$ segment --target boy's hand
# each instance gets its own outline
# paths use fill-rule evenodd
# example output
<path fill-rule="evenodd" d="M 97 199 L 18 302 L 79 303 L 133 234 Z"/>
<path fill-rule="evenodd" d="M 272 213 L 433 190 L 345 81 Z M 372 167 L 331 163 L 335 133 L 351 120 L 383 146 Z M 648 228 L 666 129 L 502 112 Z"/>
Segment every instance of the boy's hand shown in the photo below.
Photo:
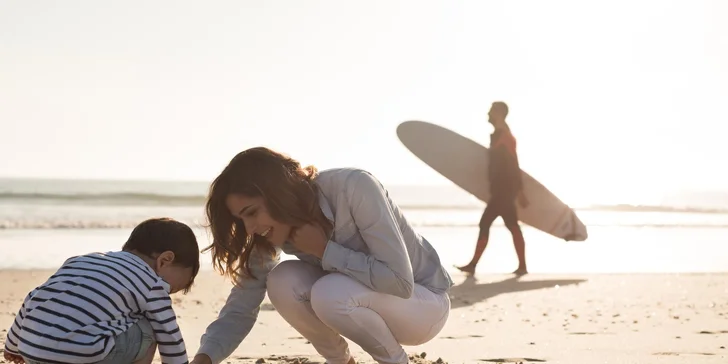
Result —
<path fill-rule="evenodd" d="M 23 358 L 21 356 L 10 353 L 6 351 L 4 351 L 4 359 L 8 362 L 10 363 L 23 364 L 25 363 Z"/>

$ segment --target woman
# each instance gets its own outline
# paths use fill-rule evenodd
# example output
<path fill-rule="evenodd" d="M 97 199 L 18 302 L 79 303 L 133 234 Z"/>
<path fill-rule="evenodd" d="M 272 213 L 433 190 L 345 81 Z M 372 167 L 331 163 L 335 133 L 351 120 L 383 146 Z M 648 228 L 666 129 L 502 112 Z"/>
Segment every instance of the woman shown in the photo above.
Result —
<path fill-rule="evenodd" d="M 356 363 L 342 335 L 359 345 L 380 363 L 408 363 L 408 358 L 401 345 L 420 345 L 434 338 L 446 323 L 450 308 L 448 292 L 453 283 L 432 246 L 413 230 L 381 184 L 369 173 L 356 169 L 335 169 L 319 172 L 312 166 L 302 168 L 297 161 L 261 146 L 238 153 L 212 184 L 206 208 L 213 239 L 211 249 L 214 267 L 236 283 L 218 317 L 207 329 L 201 340 L 201 346 L 192 363 L 219 363 L 231 354 L 251 330 L 266 292 L 275 308 L 289 324 L 304 336 L 330 364 Z M 300 258 L 279 263 L 280 250 Z"/>

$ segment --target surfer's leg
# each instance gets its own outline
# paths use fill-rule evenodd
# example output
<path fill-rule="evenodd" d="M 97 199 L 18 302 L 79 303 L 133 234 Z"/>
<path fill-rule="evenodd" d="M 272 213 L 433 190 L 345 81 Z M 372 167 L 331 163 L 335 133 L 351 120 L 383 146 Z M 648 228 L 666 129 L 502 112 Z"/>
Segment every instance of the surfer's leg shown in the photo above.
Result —
<path fill-rule="evenodd" d="M 479 233 L 474 254 L 470 262 L 466 266 L 455 267 L 466 273 L 473 274 L 478 263 L 487 246 L 489 238 L 489 230 L 495 219 L 499 216 L 498 208 L 497 204 L 489 203 L 486 207 L 484 212 L 481 217 L 479 225 L 480 230 Z"/>
<path fill-rule="evenodd" d="M 504 206 L 502 216 L 504 223 L 512 235 L 514 247 L 515 248 L 519 263 L 517 270 L 512 273 L 516 274 L 527 274 L 527 267 L 525 255 L 525 242 L 522 231 L 518 223 L 517 210 L 516 211 L 515 201 L 512 205 Z"/>

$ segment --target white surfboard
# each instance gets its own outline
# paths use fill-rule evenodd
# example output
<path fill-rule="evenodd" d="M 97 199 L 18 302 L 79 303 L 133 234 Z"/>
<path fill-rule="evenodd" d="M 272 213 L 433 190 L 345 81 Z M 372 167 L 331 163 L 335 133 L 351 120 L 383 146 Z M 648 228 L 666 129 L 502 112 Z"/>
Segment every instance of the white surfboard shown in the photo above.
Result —
<path fill-rule="evenodd" d="M 488 174 L 489 149 L 471 140 L 452 131 L 434 124 L 422 121 L 407 121 L 400 124 L 397 129 L 397 134 L 401 142 L 417 157 L 436 171 L 486 204 L 490 197 Z M 517 207 L 518 219 L 524 223 L 549 234 L 567 241 L 585 241 L 588 236 L 586 227 L 576 215 L 574 211 L 534 178 L 522 171 L 523 186 L 529 205 L 525 208 Z"/>

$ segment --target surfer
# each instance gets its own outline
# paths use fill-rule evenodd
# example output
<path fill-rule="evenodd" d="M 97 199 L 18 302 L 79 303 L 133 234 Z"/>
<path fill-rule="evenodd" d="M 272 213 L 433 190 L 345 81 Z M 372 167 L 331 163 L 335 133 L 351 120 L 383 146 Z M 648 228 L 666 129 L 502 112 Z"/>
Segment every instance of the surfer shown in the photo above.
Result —
<path fill-rule="evenodd" d="M 456 268 L 472 275 L 488 243 L 490 226 L 499 215 L 512 236 L 519 263 L 518 267 L 513 273 L 519 275 L 528 274 L 525 256 L 525 241 L 518 222 L 516 203 L 524 208 L 528 206 L 528 202 L 522 188 L 521 172 L 516 151 L 516 140 L 512 134 L 506 120 L 509 108 L 505 102 L 497 101 L 492 104 L 488 114 L 488 121 L 494 126 L 494 131 L 490 137 L 490 161 L 488 169 L 490 188 L 490 198 L 479 222 L 480 229 L 474 254 L 469 264 Z"/>

